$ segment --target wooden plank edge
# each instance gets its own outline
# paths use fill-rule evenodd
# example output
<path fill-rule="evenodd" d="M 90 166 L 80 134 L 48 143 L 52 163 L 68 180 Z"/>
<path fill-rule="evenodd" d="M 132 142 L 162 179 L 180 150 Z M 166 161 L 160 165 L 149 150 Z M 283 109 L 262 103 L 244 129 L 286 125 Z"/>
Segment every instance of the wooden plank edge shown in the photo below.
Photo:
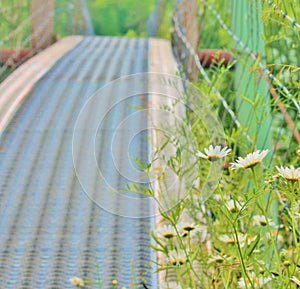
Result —
<path fill-rule="evenodd" d="M 148 57 L 149 65 L 148 65 L 150 73 L 157 73 L 169 75 L 174 76 L 178 75 L 178 69 L 176 61 L 173 54 L 170 42 L 168 40 L 151 38 L 149 40 L 149 48 Z M 162 101 L 158 101 L 158 97 L 150 97 L 148 101 L 148 107 L 149 111 L 148 118 L 148 127 L 152 129 L 151 133 L 152 137 L 152 150 L 155 151 L 162 143 L 162 141 L 154 128 L 156 124 L 160 124 L 159 118 L 159 114 L 155 113 L 162 105 L 172 105 L 172 101 L 166 98 Z M 164 224 L 163 219 L 159 212 L 157 205 L 155 211 L 155 225 L 156 229 L 160 228 Z M 166 277 L 164 271 L 160 271 L 158 274 L 158 289 L 162 283 L 166 282 Z M 163 263 L 167 262 L 165 255 L 161 252 L 157 252 L 157 257 L 158 263 Z M 157 193 L 159 189 L 159 185 L 158 182 L 154 182 L 153 187 L 155 192 Z M 149 83 L 149 91 L 155 91 L 155 83 Z M 170 281 L 174 281 L 172 277 L 167 280 Z"/>
<path fill-rule="evenodd" d="M 81 36 L 69 36 L 59 41 L 27 61 L 16 70 L 6 79 L 0 84 L 0 137 L 13 117 L 20 107 L 23 102 L 35 85 L 56 63 L 60 59 L 75 47 L 84 38 Z"/>

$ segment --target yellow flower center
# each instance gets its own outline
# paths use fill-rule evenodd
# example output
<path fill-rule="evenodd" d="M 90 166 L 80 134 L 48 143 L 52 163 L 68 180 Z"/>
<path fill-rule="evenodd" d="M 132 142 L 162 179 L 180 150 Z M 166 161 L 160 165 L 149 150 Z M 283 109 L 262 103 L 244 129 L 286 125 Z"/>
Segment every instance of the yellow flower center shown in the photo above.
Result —
<path fill-rule="evenodd" d="M 255 161 L 251 163 L 244 165 L 244 167 L 245 169 L 253 167 L 262 161 L 258 160 L 256 161 Z"/>
<path fill-rule="evenodd" d="M 163 236 L 168 239 L 170 239 L 174 237 L 175 235 L 175 234 L 171 232 L 168 232 L 163 235 Z"/>
<path fill-rule="evenodd" d="M 220 159 L 220 157 L 216 155 L 209 155 L 208 154 L 207 159 L 212 162 Z"/>

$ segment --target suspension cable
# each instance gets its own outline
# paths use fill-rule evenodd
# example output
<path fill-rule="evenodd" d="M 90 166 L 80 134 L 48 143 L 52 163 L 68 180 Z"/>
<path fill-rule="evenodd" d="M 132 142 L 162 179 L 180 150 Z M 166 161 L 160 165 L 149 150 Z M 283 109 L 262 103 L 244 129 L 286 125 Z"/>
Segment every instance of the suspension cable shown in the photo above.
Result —
<path fill-rule="evenodd" d="M 174 29 L 176 33 L 190 54 L 193 58 L 196 65 L 198 69 L 204 78 L 208 85 L 212 85 L 212 82 L 205 71 L 202 65 L 201 64 L 198 54 L 197 54 L 192 46 L 187 39 L 183 32 L 181 31 L 179 22 L 178 11 L 176 11 L 173 15 L 172 19 L 173 21 Z M 241 124 L 238 120 L 237 116 L 228 104 L 227 102 L 215 86 L 211 86 L 213 91 L 217 96 L 226 110 L 230 115 L 232 119 L 238 128 L 240 128 Z M 248 141 L 252 144 L 252 141 L 249 135 L 245 135 Z"/>

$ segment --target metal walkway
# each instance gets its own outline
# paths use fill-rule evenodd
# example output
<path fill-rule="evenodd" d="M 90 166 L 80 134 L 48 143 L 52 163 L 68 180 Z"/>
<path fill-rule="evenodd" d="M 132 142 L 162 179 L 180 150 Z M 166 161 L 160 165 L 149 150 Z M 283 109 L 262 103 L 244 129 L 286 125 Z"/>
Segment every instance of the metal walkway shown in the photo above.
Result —
<path fill-rule="evenodd" d="M 157 282 L 148 266 L 151 259 L 155 259 L 149 248 L 149 231 L 154 222 L 150 218 L 138 219 L 121 217 L 102 209 L 91 201 L 80 185 L 74 170 L 72 155 L 72 136 L 76 120 L 87 99 L 98 89 L 110 81 L 124 75 L 149 71 L 149 39 L 129 39 L 102 37 L 86 37 L 54 65 L 36 84 L 1 136 L 0 149 L 0 288 L 73 288 L 68 279 L 76 275 L 88 279 L 96 279 L 98 263 L 104 288 L 109 288 L 112 280 L 117 279 L 120 285 L 129 288 L 132 278 L 131 264 L 133 264 L 138 282 L 141 274 L 147 281 L 150 289 L 157 288 Z M 122 102 L 112 111 L 97 137 L 96 143 L 100 148 L 96 157 L 102 166 L 110 168 L 113 162 L 108 151 L 113 132 L 122 118 L 136 106 L 143 107 L 148 106 L 144 97 L 137 95 L 131 99 L 131 107 Z M 146 134 L 141 134 L 134 142 L 134 156 L 145 159 L 149 152 Z M 105 175 L 117 187 L 121 187 L 127 183 L 121 177 L 107 168 Z M 90 175 L 90 181 L 96 193 L 101 192 L 102 184 Z M 151 213 L 151 206 L 130 207 L 129 203 L 126 210 L 138 210 Z M 120 155 L 127 153 L 127 148 L 119 141 L 117 150 Z M 144 128 L 148 119 L 141 119 L 138 125 Z M 116 208 L 123 205 L 117 202 L 111 205 Z M 83 162 L 85 162 L 83 145 L 81 153 Z M 138 288 L 144 288 L 139 281 Z M 124 138 L 127 132 L 123 131 Z"/>

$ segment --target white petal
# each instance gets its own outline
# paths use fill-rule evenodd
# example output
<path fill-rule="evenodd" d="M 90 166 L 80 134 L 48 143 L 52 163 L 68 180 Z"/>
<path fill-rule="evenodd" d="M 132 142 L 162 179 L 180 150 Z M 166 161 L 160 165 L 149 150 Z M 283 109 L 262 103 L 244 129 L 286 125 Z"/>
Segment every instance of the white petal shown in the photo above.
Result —
<path fill-rule="evenodd" d="M 203 158 L 207 158 L 207 156 L 201 152 L 200 151 L 196 153 L 196 156 Z"/>

